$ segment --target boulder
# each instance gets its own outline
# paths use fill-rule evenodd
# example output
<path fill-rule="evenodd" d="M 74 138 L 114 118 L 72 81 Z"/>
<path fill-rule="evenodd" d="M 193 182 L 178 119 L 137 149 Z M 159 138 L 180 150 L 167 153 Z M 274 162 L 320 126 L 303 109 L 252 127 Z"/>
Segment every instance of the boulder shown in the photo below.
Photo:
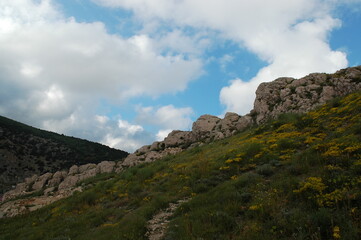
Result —
<path fill-rule="evenodd" d="M 79 167 L 77 165 L 73 165 L 69 170 L 68 175 L 74 175 L 79 173 Z"/>
<path fill-rule="evenodd" d="M 115 167 L 116 163 L 115 162 L 107 161 L 103 161 L 97 165 L 97 171 L 100 173 L 109 173 L 113 171 Z"/>
<path fill-rule="evenodd" d="M 199 140 L 203 139 L 208 137 L 210 132 L 216 128 L 217 124 L 221 119 L 215 116 L 209 115 L 203 115 L 199 117 L 196 122 L 194 122 L 192 127 L 192 131 L 195 136 L 196 139 Z"/>
<path fill-rule="evenodd" d="M 97 165 L 92 163 L 88 163 L 90 164 L 87 164 L 79 166 L 79 173 L 81 174 L 89 170 L 97 167 Z"/>
<path fill-rule="evenodd" d="M 79 176 L 77 175 L 74 176 L 70 175 L 66 177 L 59 185 L 58 189 L 60 190 L 65 189 L 69 189 L 75 186 L 79 180 Z"/>
<path fill-rule="evenodd" d="M 79 179 L 77 180 L 80 181 L 90 178 L 91 177 L 97 176 L 95 175 L 99 173 L 99 172 L 97 168 L 95 167 L 96 168 L 91 168 L 84 171 L 80 174 L 78 176 Z"/>
<path fill-rule="evenodd" d="M 181 147 L 186 148 L 196 140 L 192 132 L 186 131 L 182 131 L 174 130 L 164 139 L 163 143 L 165 144 L 165 148 L 174 147 Z"/>

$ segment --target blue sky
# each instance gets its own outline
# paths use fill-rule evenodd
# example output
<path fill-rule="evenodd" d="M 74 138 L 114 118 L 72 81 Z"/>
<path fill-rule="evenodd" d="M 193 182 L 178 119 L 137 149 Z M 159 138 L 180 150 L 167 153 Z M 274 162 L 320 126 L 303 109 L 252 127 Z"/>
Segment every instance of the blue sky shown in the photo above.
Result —
<path fill-rule="evenodd" d="M 1 0 L 0 5 L 0 114 L 37 127 L 95 141 L 132 152 L 139 147 L 164 138 L 172 129 L 190 130 L 193 122 L 202 114 L 222 115 L 228 111 L 236 112 L 242 115 L 247 114 L 252 108 L 254 93 L 259 83 L 273 80 L 278 77 L 285 76 L 298 78 L 312 72 L 333 72 L 344 67 L 360 65 L 361 47 L 361 0 L 257 0 L 251 1 L 241 0 L 9 0 Z"/>

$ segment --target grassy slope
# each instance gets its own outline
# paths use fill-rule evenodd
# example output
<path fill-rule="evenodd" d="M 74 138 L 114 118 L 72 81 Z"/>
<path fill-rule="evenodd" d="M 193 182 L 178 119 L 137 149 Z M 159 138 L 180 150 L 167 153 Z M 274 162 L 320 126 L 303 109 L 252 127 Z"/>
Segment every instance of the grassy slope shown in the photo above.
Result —
<path fill-rule="evenodd" d="M 129 169 L 120 174 L 101 175 L 83 183 L 88 189 L 69 198 L 27 215 L 0 220 L 0 239 L 144 239 L 146 221 L 161 208 L 165 207 L 170 202 L 186 197 L 193 197 L 190 201 L 179 208 L 170 224 L 166 239 L 337 239 L 357 240 L 361 238 L 361 158 L 361 94 L 357 93 L 340 100 L 336 100 L 306 115 L 283 115 L 280 119 L 239 134 L 235 136 L 184 152 L 174 157 L 168 157 L 151 164 L 137 166 Z"/>

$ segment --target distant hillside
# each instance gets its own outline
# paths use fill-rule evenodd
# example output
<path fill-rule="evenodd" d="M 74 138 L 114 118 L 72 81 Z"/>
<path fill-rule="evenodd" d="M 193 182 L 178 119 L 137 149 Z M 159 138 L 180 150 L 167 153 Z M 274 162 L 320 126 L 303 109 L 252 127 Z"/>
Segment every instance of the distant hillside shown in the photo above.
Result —
<path fill-rule="evenodd" d="M 203 239 L 263 240 L 268 239 L 286 240 L 291 239 L 333 239 L 356 240 L 361 239 L 361 105 L 361 93 L 357 92 L 342 98 L 335 99 L 306 114 L 292 113 L 280 115 L 277 119 L 268 121 L 258 126 L 253 126 L 234 136 L 194 147 L 172 156 L 164 157 L 152 163 L 145 163 L 125 169 L 121 172 L 98 175 L 79 184 L 83 187 L 83 191 L 33 212 L 12 218 L 0 219 L 0 239 L 92 239 L 101 240 L 122 239 L 126 240 L 155 239 Z M 32 208 L 31 204 L 25 198 L 22 202 L 24 208 Z"/>
<path fill-rule="evenodd" d="M 7 118 L 0 116 L 0 194 L 8 190 L 17 183 L 34 174 L 42 174 L 46 172 L 54 172 L 58 170 L 67 169 L 75 164 L 79 165 L 89 163 L 98 163 L 105 160 L 114 161 L 124 159 L 128 154 L 127 152 L 110 148 L 100 144 L 84 140 L 34 128 Z"/>

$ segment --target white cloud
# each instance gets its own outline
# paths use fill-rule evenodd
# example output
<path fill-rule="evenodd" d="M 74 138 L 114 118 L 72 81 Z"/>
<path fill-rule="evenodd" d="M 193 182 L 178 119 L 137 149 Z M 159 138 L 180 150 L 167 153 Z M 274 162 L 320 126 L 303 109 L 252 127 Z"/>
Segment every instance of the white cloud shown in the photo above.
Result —
<path fill-rule="evenodd" d="M 330 48 L 328 41 L 328 36 L 332 30 L 340 26 L 340 21 L 332 17 L 332 11 L 338 6 L 342 4 L 359 3 L 360 1 L 345 0 L 341 1 L 329 0 L 276 0 L 270 1 L 256 0 L 252 1 L 244 0 L 231 0 L 227 1 L 209 0 L 185 0 L 179 1 L 159 0 L 155 1 L 139 0 L 94 0 L 95 2 L 111 7 L 120 7 L 132 10 L 139 19 L 145 22 L 150 21 L 157 21 L 161 24 L 165 22 L 180 27 L 191 27 L 198 30 L 203 29 L 213 30 L 221 38 L 231 40 L 255 54 L 262 60 L 268 63 L 266 67 L 260 70 L 256 76 L 248 82 L 243 82 L 239 80 L 230 81 L 230 85 L 223 88 L 220 94 L 220 100 L 226 107 L 226 111 L 235 111 L 242 114 L 247 113 L 252 107 L 255 89 L 260 82 L 269 81 L 281 76 L 287 76 L 300 77 L 305 74 L 316 71 L 331 72 L 343 67 L 347 66 L 346 54 L 340 51 L 335 51 Z"/>
<path fill-rule="evenodd" d="M 164 139 L 172 130 L 190 130 L 192 125 L 192 121 L 191 116 L 193 115 L 193 111 L 191 107 L 181 108 L 177 108 L 172 105 L 166 105 L 168 106 L 157 107 L 159 108 L 151 107 L 138 107 L 137 111 L 138 113 L 136 121 L 143 125 L 150 124 L 148 125 L 158 126 L 160 129 L 156 135 L 156 140 L 160 141 Z"/>
<path fill-rule="evenodd" d="M 107 116 L 97 115 L 96 114 L 95 119 L 96 121 L 102 125 L 107 123 L 109 120 L 109 118 Z"/>
<path fill-rule="evenodd" d="M 144 131 L 143 127 L 139 125 L 133 125 L 131 124 L 127 121 L 123 120 L 119 120 L 118 123 L 118 127 L 123 130 L 125 130 L 131 135 L 135 135 L 136 133 Z"/>
<path fill-rule="evenodd" d="M 164 129 L 176 129 L 181 130 L 190 129 L 192 122 L 191 117 L 193 114 L 193 110 L 189 107 L 181 108 L 177 108 L 172 105 L 168 105 L 156 108 L 152 107 L 138 107 L 137 112 L 138 112 L 137 121 L 143 124 L 149 124 L 158 126 Z"/>
<path fill-rule="evenodd" d="M 113 134 L 111 129 L 104 127 L 112 122 L 101 116 L 96 112 L 99 105 L 99 99 L 106 99 L 116 104 L 124 103 L 127 99 L 137 96 L 158 96 L 165 93 L 175 92 L 184 90 L 189 82 L 198 77 L 202 72 L 202 61 L 194 55 L 185 56 L 176 52 L 167 55 L 167 49 L 178 44 L 163 47 L 159 42 L 159 37 L 155 39 L 146 34 L 141 34 L 126 38 L 108 33 L 103 23 L 98 22 L 86 23 L 77 22 L 74 18 L 65 18 L 51 0 L 1 0 L 0 5 L 0 95 L 1 104 L 0 114 L 46 129 L 72 135 L 89 138 L 96 141 L 108 135 L 107 142 L 113 142 L 121 136 L 124 141 L 135 136 L 138 139 L 127 145 L 130 149 L 145 141 L 139 141 L 141 133 L 145 139 L 150 140 L 149 134 L 141 126 L 133 125 L 123 120 L 122 124 L 129 124 L 130 128 L 121 127 L 121 131 L 130 130 L 127 134 Z M 193 52 L 190 41 L 179 48 L 179 52 L 188 49 Z M 96 129 L 96 133 L 90 133 L 89 129 Z M 168 37 L 175 41 L 177 35 Z"/>
<path fill-rule="evenodd" d="M 156 135 L 156 139 L 157 141 L 161 141 L 165 139 L 172 130 L 173 129 L 166 129 L 162 130 L 159 130 L 157 134 Z"/>

